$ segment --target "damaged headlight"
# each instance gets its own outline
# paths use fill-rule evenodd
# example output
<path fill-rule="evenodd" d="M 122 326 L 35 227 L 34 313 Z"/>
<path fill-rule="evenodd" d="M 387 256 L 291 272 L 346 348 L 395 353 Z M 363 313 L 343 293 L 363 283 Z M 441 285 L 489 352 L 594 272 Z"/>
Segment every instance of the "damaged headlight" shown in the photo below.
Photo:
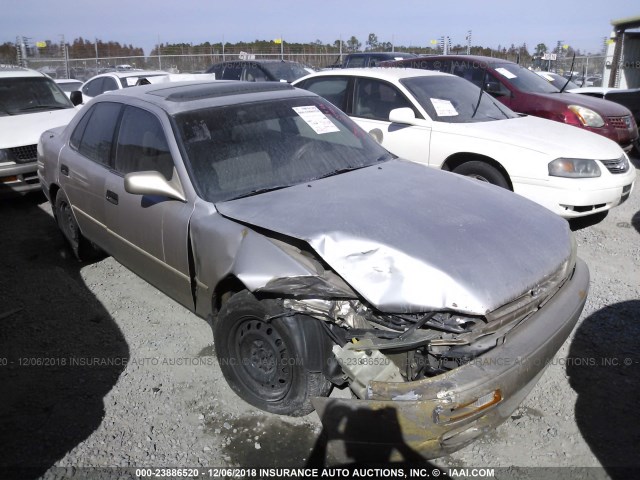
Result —
<path fill-rule="evenodd" d="M 596 112 L 588 108 L 577 105 L 570 105 L 568 108 L 577 116 L 580 121 L 584 126 L 593 127 L 601 127 L 605 125 L 603 118 Z"/>
<path fill-rule="evenodd" d="M 601 171 L 596 161 L 591 159 L 562 158 L 558 158 L 548 164 L 548 172 L 550 176 L 573 178 L 592 178 L 601 176 Z"/>

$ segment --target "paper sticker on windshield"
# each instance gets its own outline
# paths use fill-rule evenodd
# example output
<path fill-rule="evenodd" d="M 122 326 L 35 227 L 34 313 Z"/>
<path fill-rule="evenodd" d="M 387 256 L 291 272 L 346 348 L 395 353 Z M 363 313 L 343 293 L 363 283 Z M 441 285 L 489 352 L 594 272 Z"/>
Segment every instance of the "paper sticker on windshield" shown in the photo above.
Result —
<path fill-rule="evenodd" d="M 301 107 L 293 107 L 293 110 L 318 134 L 322 134 L 334 132 L 339 132 L 338 127 L 323 113 L 315 106 L 305 106 Z"/>
<path fill-rule="evenodd" d="M 554 78 L 550 75 L 545 73 L 540 73 L 539 75 L 543 77 L 546 80 L 550 82 L 553 82 Z"/>
<path fill-rule="evenodd" d="M 456 116 L 459 114 L 453 105 L 449 100 L 430 98 L 430 100 L 436 112 L 437 116 L 442 117 L 447 117 Z"/>
<path fill-rule="evenodd" d="M 505 68 L 501 67 L 495 69 L 497 72 L 509 79 L 517 78 L 517 76 L 512 73 Z"/>

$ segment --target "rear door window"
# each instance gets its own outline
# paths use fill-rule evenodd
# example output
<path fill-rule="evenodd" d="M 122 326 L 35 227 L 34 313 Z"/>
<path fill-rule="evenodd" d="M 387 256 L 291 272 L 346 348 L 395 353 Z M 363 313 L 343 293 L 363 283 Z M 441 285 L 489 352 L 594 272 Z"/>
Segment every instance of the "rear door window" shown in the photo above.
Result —
<path fill-rule="evenodd" d="M 118 84 L 114 78 L 110 77 L 105 77 L 102 86 L 102 91 L 99 93 L 103 93 L 107 91 L 111 91 L 118 90 L 119 88 Z"/>
<path fill-rule="evenodd" d="M 310 79 L 305 82 L 304 88 L 324 98 L 332 103 L 341 110 L 346 111 L 345 104 L 349 77 L 318 77 L 320 78 Z"/>
<path fill-rule="evenodd" d="M 347 67 L 351 68 L 355 68 L 364 67 L 366 62 L 365 63 L 366 58 L 362 55 L 351 55 L 348 60 Z"/>
<path fill-rule="evenodd" d="M 241 78 L 243 68 L 242 64 L 236 63 L 228 63 L 225 67 L 223 74 L 222 79 L 229 80 L 240 80 Z"/>
<path fill-rule="evenodd" d="M 103 102 L 97 104 L 92 107 L 91 115 L 87 122 L 78 145 L 78 151 L 83 155 L 93 161 L 110 167 L 111 152 L 115 129 L 120 116 L 121 106 L 120 104 L 108 102 Z M 78 130 L 83 126 L 84 118 L 75 129 Z"/>
<path fill-rule="evenodd" d="M 93 98 L 103 92 L 102 87 L 104 77 L 100 77 L 90 81 L 82 88 L 82 93 Z"/>

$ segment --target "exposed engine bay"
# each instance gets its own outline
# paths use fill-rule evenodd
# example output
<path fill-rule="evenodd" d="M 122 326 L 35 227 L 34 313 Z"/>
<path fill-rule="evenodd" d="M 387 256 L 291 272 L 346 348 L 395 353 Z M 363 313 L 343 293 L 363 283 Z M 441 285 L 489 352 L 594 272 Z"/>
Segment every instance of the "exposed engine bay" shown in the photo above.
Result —
<path fill-rule="evenodd" d="M 367 399 L 367 386 L 371 381 L 386 382 L 408 382 L 439 375 L 465 364 L 487 351 L 503 343 L 508 332 L 534 312 L 561 286 L 553 281 L 554 289 L 544 289 L 546 295 L 533 291 L 497 311 L 485 316 L 462 315 L 454 312 L 430 312 L 422 314 L 391 314 L 379 312 L 355 299 L 340 300 L 312 299 L 282 299 L 283 313 L 274 317 L 302 314 L 322 321 L 325 331 L 334 343 L 332 350 L 341 373 L 330 380 L 337 384 L 346 383 L 358 398 Z"/>

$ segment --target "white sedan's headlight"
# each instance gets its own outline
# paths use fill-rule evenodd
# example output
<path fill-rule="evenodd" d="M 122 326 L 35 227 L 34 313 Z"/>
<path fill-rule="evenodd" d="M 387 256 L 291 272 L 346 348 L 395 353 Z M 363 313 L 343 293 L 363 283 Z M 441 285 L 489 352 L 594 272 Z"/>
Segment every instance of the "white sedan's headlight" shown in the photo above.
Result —
<path fill-rule="evenodd" d="M 602 127 L 605 123 L 602 117 L 596 112 L 588 108 L 577 105 L 570 105 L 568 108 L 576 115 L 584 126 L 593 127 Z"/>
<path fill-rule="evenodd" d="M 577 178 L 587 178 L 598 177 L 602 174 L 596 161 L 589 159 L 559 158 L 549 163 L 548 170 L 550 176 Z"/>
<path fill-rule="evenodd" d="M 14 154 L 8 149 L 0 149 L 0 163 L 4 162 L 8 162 L 10 161 L 15 162 L 16 158 Z"/>

